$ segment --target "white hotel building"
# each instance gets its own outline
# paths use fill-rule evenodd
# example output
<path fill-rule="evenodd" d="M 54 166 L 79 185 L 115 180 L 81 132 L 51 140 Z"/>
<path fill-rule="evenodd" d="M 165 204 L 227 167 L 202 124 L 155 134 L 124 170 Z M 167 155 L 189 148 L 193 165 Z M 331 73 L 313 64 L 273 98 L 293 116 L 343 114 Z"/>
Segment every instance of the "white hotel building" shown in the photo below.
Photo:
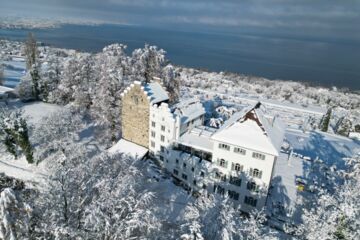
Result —
<path fill-rule="evenodd" d="M 218 129 L 204 126 L 205 110 L 201 102 L 197 100 L 188 100 L 169 106 L 166 92 L 159 83 L 155 82 L 143 85 L 139 82 L 134 82 L 122 95 L 124 104 L 133 100 L 139 104 L 138 100 L 134 100 L 134 88 L 141 88 L 140 92 L 146 96 L 147 101 L 141 103 L 149 106 L 148 127 L 148 147 L 150 155 L 159 160 L 163 166 L 175 178 L 183 182 L 185 187 L 196 192 L 205 189 L 210 193 L 212 192 L 223 195 L 227 194 L 236 203 L 240 204 L 243 211 L 249 211 L 255 208 L 260 209 L 264 207 L 276 160 L 283 140 L 284 128 L 278 118 L 268 116 L 263 106 L 259 103 L 254 107 L 235 113 Z M 137 139 L 123 134 L 123 139 L 137 143 Z M 122 114 L 124 119 L 127 110 L 123 110 Z"/>

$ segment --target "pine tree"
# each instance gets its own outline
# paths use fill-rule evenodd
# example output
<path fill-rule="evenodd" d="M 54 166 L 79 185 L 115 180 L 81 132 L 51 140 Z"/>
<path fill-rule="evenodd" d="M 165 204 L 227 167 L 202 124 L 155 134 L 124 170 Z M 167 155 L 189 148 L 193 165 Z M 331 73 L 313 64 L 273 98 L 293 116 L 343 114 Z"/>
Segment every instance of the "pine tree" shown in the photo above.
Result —
<path fill-rule="evenodd" d="M 336 132 L 337 133 L 344 136 L 348 136 L 350 131 L 351 131 L 352 125 L 352 124 L 351 120 L 345 117 L 341 117 L 338 121 L 335 128 Z"/>
<path fill-rule="evenodd" d="M 320 126 L 319 127 L 321 131 L 326 132 L 328 131 L 328 129 L 330 122 L 332 112 L 332 108 L 329 108 L 327 111 L 327 112 L 323 117 L 320 123 Z"/>
<path fill-rule="evenodd" d="M 8 152 L 17 158 L 20 152 L 24 153 L 25 157 L 29 164 L 34 162 L 33 155 L 33 149 L 31 144 L 29 140 L 28 129 L 27 123 L 24 118 L 22 118 L 20 111 L 7 112 L 3 111 L 4 114 L 0 117 L 0 135 L 5 146 Z"/>

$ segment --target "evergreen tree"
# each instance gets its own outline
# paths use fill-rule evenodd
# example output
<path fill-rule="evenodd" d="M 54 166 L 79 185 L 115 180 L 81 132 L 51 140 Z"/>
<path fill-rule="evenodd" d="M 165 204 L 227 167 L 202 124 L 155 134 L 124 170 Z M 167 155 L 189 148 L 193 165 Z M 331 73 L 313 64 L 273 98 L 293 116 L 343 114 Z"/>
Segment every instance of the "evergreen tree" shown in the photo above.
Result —
<path fill-rule="evenodd" d="M 11 112 L 2 110 L 2 115 L 0 118 L 0 133 L 1 139 L 3 143 L 6 147 L 7 151 L 12 154 L 16 159 L 21 151 L 25 156 L 28 163 L 34 163 L 33 154 L 33 149 L 31 144 L 29 140 L 28 129 L 27 123 L 24 118 L 22 118 L 20 111 L 15 111 Z"/>
<path fill-rule="evenodd" d="M 320 123 L 320 126 L 319 127 L 321 131 L 326 132 L 328 131 L 328 129 L 330 122 L 332 112 L 332 108 L 329 108 L 327 111 L 327 112 L 323 117 Z"/>
<path fill-rule="evenodd" d="M 335 128 L 337 133 L 344 136 L 348 136 L 352 128 L 352 124 L 351 120 L 345 117 L 341 117 L 338 121 Z"/>

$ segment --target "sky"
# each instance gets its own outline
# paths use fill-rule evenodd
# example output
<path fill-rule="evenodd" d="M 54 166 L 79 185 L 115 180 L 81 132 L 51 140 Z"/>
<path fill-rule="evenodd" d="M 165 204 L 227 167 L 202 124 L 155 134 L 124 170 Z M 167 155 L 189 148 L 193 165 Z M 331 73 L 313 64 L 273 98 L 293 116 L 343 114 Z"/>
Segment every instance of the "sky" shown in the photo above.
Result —
<path fill-rule="evenodd" d="M 14 17 L 63 19 L 135 25 L 194 31 L 209 31 L 224 32 L 232 34 L 247 33 L 262 35 L 275 35 L 285 37 L 337 40 L 360 43 L 360 0 L 0 0 L 0 16 L 10 16 Z"/>

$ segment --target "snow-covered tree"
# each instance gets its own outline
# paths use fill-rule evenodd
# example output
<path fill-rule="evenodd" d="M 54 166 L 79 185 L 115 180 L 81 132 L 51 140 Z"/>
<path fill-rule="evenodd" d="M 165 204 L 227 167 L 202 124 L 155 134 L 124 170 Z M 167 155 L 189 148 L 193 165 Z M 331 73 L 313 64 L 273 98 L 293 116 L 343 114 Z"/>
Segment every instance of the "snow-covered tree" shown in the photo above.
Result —
<path fill-rule="evenodd" d="M 95 93 L 94 89 L 97 78 L 94 68 L 95 63 L 94 58 L 92 55 L 84 55 L 79 61 L 79 82 L 75 85 L 74 86 L 74 104 L 80 107 L 81 108 L 85 108 L 89 109 L 92 104 L 92 100 L 93 96 Z"/>
<path fill-rule="evenodd" d="M 137 80 L 146 82 L 150 82 L 155 77 L 161 78 L 162 72 L 163 67 L 166 62 L 165 56 L 166 52 L 162 49 L 159 49 L 155 46 L 151 46 L 146 44 L 144 48 L 140 49 L 136 49 L 133 51 L 131 59 L 132 73 L 133 80 Z"/>
<path fill-rule="evenodd" d="M 105 129 L 105 134 L 109 140 L 114 141 L 116 140 L 120 133 L 120 113 L 121 103 L 120 94 L 124 87 L 124 81 L 126 81 L 124 74 L 127 70 L 127 57 L 125 54 L 126 45 L 115 44 L 104 48 L 103 53 L 98 56 L 99 79 L 95 87 L 92 111 L 99 121 L 99 122 Z"/>
<path fill-rule="evenodd" d="M 166 89 L 168 91 L 169 95 L 170 102 L 175 102 L 179 101 L 180 93 L 180 83 L 179 74 L 177 73 L 175 68 L 170 64 L 169 64 L 163 68 L 162 75 L 162 81 L 163 85 Z"/>
<path fill-rule="evenodd" d="M 352 128 L 352 124 L 351 120 L 346 117 L 341 117 L 338 121 L 335 127 L 336 133 L 337 133 L 344 136 L 348 136 Z"/>
<path fill-rule="evenodd" d="M 210 126 L 215 128 L 219 128 L 223 123 L 224 122 L 222 118 L 210 118 L 209 123 Z"/>
<path fill-rule="evenodd" d="M 323 117 L 320 123 L 319 127 L 321 131 L 326 132 L 328 131 L 328 128 L 329 126 L 332 113 L 332 108 L 329 108 L 327 111 L 327 112 Z"/>
<path fill-rule="evenodd" d="M 0 139 L 2 143 L 6 146 L 7 151 L 13 155 L 16 159 L 22 152 L 25 155 L 26 159 L 29 163 L 33 163 L 34 159 L 33 158 L 33 148 L 31 144 L 29 139 L 28 128 L 26 120 L 22 116 L 21 111 L 13 111 L 2 109 L 0 109 Z"/>
<path fill-rule="evenodd" d="M 31 213 L 31 209 L 28 205 L 23 203 L 16 192 L 10 188 L 4 188 L 0 193 L 0 239 L 8 240 L 28 239 L 29 229 L 29 221 Z"/>
<path fill-rule="evenodd" d="M 21 78 L 20 82 L 16 88 L 20 98 L 24 101 L 32 100 L 33 98 L 33 85 L 30 73 L 28 72 L 26 75 Z"/>
<path fill-rule="evenodd" d="M 320 188 L 317 195 L 317 200 L 314 206 L 310 209 L 305 209 L 303 216 L 303 224 L 296 230 L 301 239 L 306 239 L 310 240 L 317 239 L 360 239 L 360 204 L 358 200 L 360 198 L 360 194 L 358 190 L 360 186 L 360 156 L 355 156 L 352 158 L 348 159 L 347 164 L 348 167 L 346 173 L 339 172 L 344 176 L 345 183 L 338 186 L 335 192 L 329 192 Z"/>
<path fill-rule="evenodd" d="M 59 83 L 60 83 L 62 71 L 62 64 L 60 61 L 60 57 L 55 53 L 51 52 L 51 53 L 46 56 L 48 56 L 44 61 L 42 65 L 41 74 L 39 85 L 40 91 L 41 92 L 40 96 L 43 101 L 48 102 L 57 102 L 56 100 L 56 96 L 54 96 L 55 91 L 57 88 Z"/>

